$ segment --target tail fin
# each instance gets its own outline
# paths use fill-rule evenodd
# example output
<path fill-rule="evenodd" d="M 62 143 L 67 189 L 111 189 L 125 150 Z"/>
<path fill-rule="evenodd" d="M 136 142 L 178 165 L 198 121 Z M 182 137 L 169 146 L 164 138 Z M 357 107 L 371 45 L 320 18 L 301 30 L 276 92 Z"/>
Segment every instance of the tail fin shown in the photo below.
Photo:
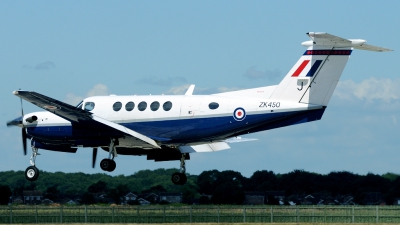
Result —
<path fill-rule="evenodd" d="M 271 99 L 299 102 L 302 103 L 322 105 L 326 106 L 328 103 L 339 80 L 345 66 L 352 52 L 353 48 L 381 52 L 393 50 L 365 44 L 366 40 L 356 39 L 345 39 L 326 33 L 319 33 L 311 32 L 306 34 L 313 40 L 304 42 L 301 44 L 309 48 L 306 51 L 297 62 L 276 88 L 272 94 Z"/>

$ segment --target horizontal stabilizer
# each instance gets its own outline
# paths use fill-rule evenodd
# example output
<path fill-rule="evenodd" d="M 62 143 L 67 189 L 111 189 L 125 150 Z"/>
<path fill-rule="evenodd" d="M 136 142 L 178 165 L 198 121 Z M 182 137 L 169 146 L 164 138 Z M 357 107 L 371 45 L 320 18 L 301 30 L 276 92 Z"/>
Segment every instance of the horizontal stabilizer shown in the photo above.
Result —
<path fill-rule="evenodd" d="M 232 138 L 231 138 L 224 140 L 224 142 L 229 143 L 237 143 L 242 142 L 255 141 L 259 139 L 250 138 L 234 137 Z"/>
<path fill-rule="evenodd" d="M 328 33 L 320 32 L 310 32 L 306 34 L 313 40 L 303 42 L 302 45 L 307 47 L 312 46 L 327 46 L 337 48 L 347 48 L 351 47 L 356 49 L 373 51 L 380 52 L 384 52 L 393 51 L 393 50 L 381 47 L 364 44 L 368 41 L 361 39 L 347 39 L 336 36 Z"/>
<path fill-rule="evenodd" d="M 355 49 L 366 50 L 380 52 L 387 52 L 392 51 L 394 50 L 389 49 L 376 46 L 365 44 L 363 44 L 359 46 L 354 46 Z"/>
<path fill-rule="evenodd" d="M 212 142 L 214 143 L 203 144 L 197 145 L 179 146 L 179 150 L 183 153 L 204 152 L 211 152 L 223 150 L 230 149 L 230 147 L 227 143 L 223 142 Z"/>
<path fill-rule="evenodd" d="M 196 145 L 180 146 L 179 149 L 182 153 L 204 152 L 210 152 L 219 151 L 223 150 L 230 149 L 230 147 L 227 143 L 234 143 L 252 141 L 258 140 L 259 139 L 248 138 L 234 137 L 219 142 L 215 142 L 204 144 Z"/>

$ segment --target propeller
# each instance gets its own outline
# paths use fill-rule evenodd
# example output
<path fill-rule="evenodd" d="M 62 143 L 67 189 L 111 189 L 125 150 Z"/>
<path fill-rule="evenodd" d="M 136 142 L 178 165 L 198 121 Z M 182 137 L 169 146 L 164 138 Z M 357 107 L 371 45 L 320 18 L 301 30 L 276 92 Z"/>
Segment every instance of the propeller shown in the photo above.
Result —
<path fill-rule="evenodd" d="M 17 126 L 22 128 L 22 134 L 23 152 L 25 156 L 27 153 L 27 135 L 26 130 L 23 124 L 23 120 L 24 114 L 23 110 L 22 99 L 20 99 L 21 101 L 21 117 L 19 117 L 13 120 L 7 122 L 7 127 L 13 126 Z M 36 118 L 37 120 L 37 117 Z"/>
<path fill-rule="evenodd" d="M 22 135 L 23 151 L 24 155 L 27 155 L 27 141 L 26 143 L 27 136 L 25 127 L 23 127 L 23 123 L 22 119 L 24 116 L 23 107 L 22 98 L 20 98 L 21 110 L 21 117 L 22 131 Z"/>
<path fill-rule="evenodd" d="M 95 168 L 96 161 L 97 155 L 97 151 L 98 149 L 97 148 L 93 148 L 92 161 L 92 168 Z"/>
<path fill-rule="evenodd" d="M 26 142 L 27 136 L 25 128 L 22 128 L 22 135 L 23 151 L 24 155 L 27 155 L 27 140 Z"/>

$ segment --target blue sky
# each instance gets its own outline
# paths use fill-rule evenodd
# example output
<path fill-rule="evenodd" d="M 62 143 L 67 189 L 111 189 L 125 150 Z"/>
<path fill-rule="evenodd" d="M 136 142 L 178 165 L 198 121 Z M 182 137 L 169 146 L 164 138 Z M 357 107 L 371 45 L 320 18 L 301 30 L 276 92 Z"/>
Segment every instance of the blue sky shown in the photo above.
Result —
<path fill-rule="evenodd" d="M 278 84 L 305 50 L 299 43 L 310 39 L 304 34 L 311 31 L 326 32 L 346 38 L 365 38 L 369 44 L 395 49 L 395 52 L 382 53 L 354 51 L 345 69 L 341 80 L 321 121 L 247 135 L 259 141 L 233 144 L 232 149 L 215 153 L 192 154 L 187 164 L 187 173 L 198 174 L 205 170 L 237 170 L 247 177 L 257 170 L 271 170 L 277 173 L 287 173 L 297 168 L 324 174 L 344 170 L 362 174 L 370 172 L 380 174 L 388 172 L 400 173 L 398 162 L 400 155 L 400 113 L 399 42 L 400 2 L 396 1 L 272 1 L 0 1 L 0 72 L 1 80 L 0 97 L 1 105 L 0 114 L 4 124 L 0 128 L 0 146 L 2 157 L 0 171 L 23 170 L 29 165 L 30 154 L 23 156 L 19 128 L 6 128 L 5 122 L 20 116 L 20 101 L 11 92 L 17 89 L 32 90 L 72 104 L 87 96 L 111 94 L 123 95 L 140 94 L 181 94 L 189 84 L 196 84 L 195 94 L 204 94 Z M 37 162 L 38 169 L 54 171 L 96 173 L 103 172 L 97 164 L 95 169 L 91 168 L 91 149 L 79 149 L 76 154 L 58 153 L 42 150 Z M 118 156 L 116 169 L 112 174 L 131 174 L 139 170 L 147 169 L 180 167 L 178 162 L 158 162 L 146 161 L 145 157 Z M 40 109 L 24 101 L 24 112 L 32 112 Z M 98 161 L 107 156 L 107 152 L 99 152 Z"/>

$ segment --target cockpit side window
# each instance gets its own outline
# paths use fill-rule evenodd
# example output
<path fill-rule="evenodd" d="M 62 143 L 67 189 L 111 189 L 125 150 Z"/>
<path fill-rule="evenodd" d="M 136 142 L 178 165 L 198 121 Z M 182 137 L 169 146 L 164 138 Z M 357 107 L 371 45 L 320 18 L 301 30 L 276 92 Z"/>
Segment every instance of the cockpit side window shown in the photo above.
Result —
<path fill-rule="evenodd" d="M 86 102 L 84 108 L 84 110 L 88 111 L 92 111 L 94 108 L 95 107 L 95 103 L 93 102 Z"/>

